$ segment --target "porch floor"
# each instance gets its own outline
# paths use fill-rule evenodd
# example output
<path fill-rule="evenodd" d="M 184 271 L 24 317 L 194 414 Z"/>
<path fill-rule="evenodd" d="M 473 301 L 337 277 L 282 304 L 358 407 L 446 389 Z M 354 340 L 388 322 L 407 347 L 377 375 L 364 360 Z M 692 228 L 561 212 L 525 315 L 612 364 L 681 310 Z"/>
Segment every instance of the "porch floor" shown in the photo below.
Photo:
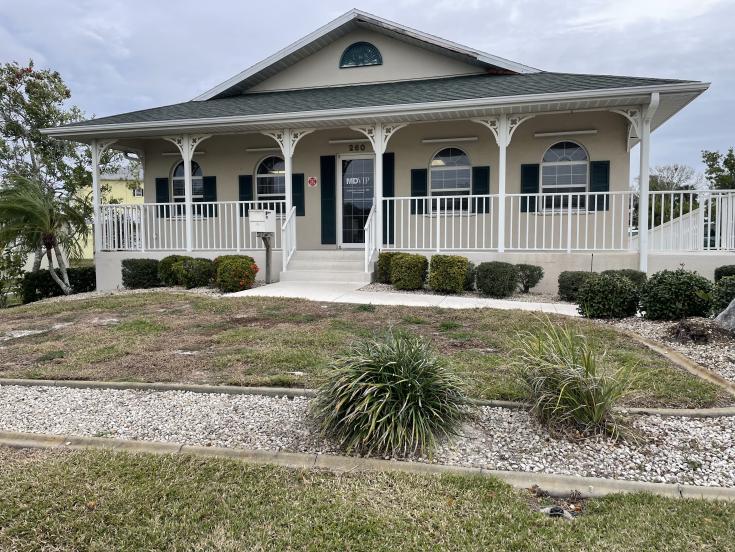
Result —
<path fill-rule="evenodd" d="M 418 294 L 360 291 L 364 284 L 356 283 L 314 283 L 285 281 L 227 295 L 226 297 L 268 297 L 297 298 L 325 302 L 361 304 L 417 306 L 453 309 L 488 308 L 503 310 L 519 310 L 563 315 L 575 317 L 579 316 L 575 305 L 565 304 L 526 302 L 497 299 L 428 294 Z"/>

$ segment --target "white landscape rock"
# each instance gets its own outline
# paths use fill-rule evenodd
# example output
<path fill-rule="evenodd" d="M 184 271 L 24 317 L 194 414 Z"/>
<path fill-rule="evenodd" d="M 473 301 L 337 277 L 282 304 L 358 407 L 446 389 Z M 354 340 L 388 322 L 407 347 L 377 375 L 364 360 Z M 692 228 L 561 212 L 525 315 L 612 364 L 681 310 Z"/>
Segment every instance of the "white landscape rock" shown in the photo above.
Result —
<path fill-rule="evenodd" d="M 335 448 L 315 435 L 308 421 L 308 399 L 175 391 L 150 391 L 48 387 L 0 386 L 0 430 L 7 431 L 102 437 L 183 443 L 195 445 L 303 452 L 336 452 Z M 459 438 L 440 446 L 431 460 L 424 458 L 419 461 L 503 470 L 530 471 L 644 481 L 735 487 L 735 417 L 703 418 L 640 416 L 634 419 L 634 426 L 646 440 L 639 444 L 618 443 L 602 438 L 574 441 L 554 438 L 525 411 L 482 406 Z"/>
<path fill-rule="evenodd" d="M 718 324 L 723 328 L 731 332 L 735 332 L 735 299 L 733 299 L 726 309 L 719 314 L 715 319 Z"/>

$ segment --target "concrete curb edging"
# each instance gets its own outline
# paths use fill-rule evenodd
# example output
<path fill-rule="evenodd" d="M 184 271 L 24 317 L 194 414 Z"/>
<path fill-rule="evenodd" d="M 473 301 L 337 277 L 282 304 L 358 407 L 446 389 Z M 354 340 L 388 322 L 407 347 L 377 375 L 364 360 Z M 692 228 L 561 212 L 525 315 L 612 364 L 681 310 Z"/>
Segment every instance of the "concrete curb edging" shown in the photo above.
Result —
<path fill-rule="evenodd" d="M 725 389 L 730 395 L 735 396 L 735 383 L 726 379 L 719 374 L 700 365 L 686 356 L 655 341 L 644 337 L 632 331 L 615 327 L 615 329 L 619 331 L 657 353 L 681 368 L 711 383 L 713 383 Z"/>
<path fill-rule="evenodd" d="M 151 391 L 183 391 L 199 393 L 216 393 L 236 395 L 255 395 L 285 397 L 291 398 L 298 397 L 314 397 L 316 393 L 315 389 L 299 388 L 227 386 L 165 383 L 121 382 L 90 381 L 80 380 L 46 380 L 24 379 L 8 379 L 0 378 L 0 386 L 49 387 L 62 387 L 82 389 L 105 389 Z M 665 417 L 711 418 L 735 416 L 735 406 L 729 407 L 690 409 L 635 407 L 619 407 L 620 412 L 637 415 L 655 415 Z M 528 409 L 531 405 L 522 402 L 502 400 L 467 399 L 468 404 L 498 408 L 519 409 Z"/>
<path fill-rule="evenodd" d="M 176 443 L 152 442 L 92 437 L 63 436 L 43 434 L 0 432 L 0 445 L 16 448 L 27 448 L 65 450 L 80 450 L 93 449 L 162 455 L 167 454 L 186 454 L 201 457 L 227 458 L 255 464 L 269 464 L 298 469 L 325 469 L 336 473 L 362 471 L 398 472 L 418 474 L 451 475 L 466 475 L 494 477 L 518 489 L 526 489 L 536 486 L 553 496 L 567 496 L 576 491 L 584 497 L 600 497 L 615 493 L 628 493 L 643 492 L 664 497 L 735 501 L 735 488 L 709 487 L 675 484 L 666 484 L 528 472 L 516 472 L 403 461 L 321 454 L 214 447 L 195 446 Z"/>

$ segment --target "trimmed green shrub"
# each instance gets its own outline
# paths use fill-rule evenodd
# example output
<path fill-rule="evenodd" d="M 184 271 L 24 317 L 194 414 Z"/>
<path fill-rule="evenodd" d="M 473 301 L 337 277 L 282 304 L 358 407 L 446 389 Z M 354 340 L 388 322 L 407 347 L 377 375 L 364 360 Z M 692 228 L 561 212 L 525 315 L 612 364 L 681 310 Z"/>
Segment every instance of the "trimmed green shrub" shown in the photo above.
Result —
<path fill-rule="evenodd" d="M 606 275 L 613 275 L 622 276 L 628 278 L 634 285 L 639 291 L 647 280 L 647 274 L 641 271 L 633 269 L 616 269 L 614 270 L 607 270 L 602 272 L 601 274 Z"/>
<path fill-rule="evenodd" d="M 641 292 L 641 310 L 646 318 L 657 320 L 674 320 L 694 316 L 708 316 L 711 310 L 712 288 L 712 283 L 708 280 L 695 272 L 682 269 L 675 270 L 665 270 L 655 273 L 643 286 Z"/>
<path fill-rule="evenodd" d="M 432 255 L 430 262 L 428 284 L 430 289 L 442 293 L 460 293 L 464 290 L 466 277 L 469 263 L 468 259 L 462 256 L 448 255 Z"/>
<path fill-rule="evenodd" d="M 403 334 L 388 334 L 384 339 L 357 341 L 349 351 L 334 362 L 311 407 L 311 412 L 323 436 L 332 439 L 347 451 L 396 455 L 430 454 L 438 441 L 456 435 L 467 414 L 460 380 L 448 367 L 445 360 L 434 353 L 422 338 Z"/>
<path fill-rule="evenodd" d="M 159 265 L 159 261 L 155 259 L 126 259 L 122 261 L 122 270 L 121 268 L 123 286 L 128 289 L 142 289 L 156 287 L 161 285 L 158 273 Z"/>
<path fill-rule="evenodd" d="M 213 259 L 213 266 L 214 274 L 216 275 L 220 265 L 223 261 L 234 259 L 240 259 L 244 258 L 249 259 L 254 263 L 254 259 L 246 255 L 222 255 Z"/>
<path fill-rule="evenodd" d="M 639 296 L 638 290 L 634 284 L 628 277 L 617 274 L 595 274 L 584 282 L 577 292 L 578 310 L 581 315 L 590 318 L 622 318 L 634 316 L 638 310 Z"/>
<path fill-rule="evenodd" d="M 426 276 L 428 265 L 427 259 L 423 255 L 417 254 L 400 253 L 392 258 L 391 265 L 391 282 L 397 289 L 404 290 L 417 290 L 423 288 Z"/>
<path fill-rule="evenodd" d="M 35 273 L 27 271 L 24 275 L 20 285 L 21 299 L 24 304 L 44 299 L 63 295 L 63 293 L 57 284 L 53 280 L 48 270 L 44 269 Z M 82 293 L 94 291 L 96 288 L 96 273 L 94 265 L 89 267 L 76 267 L 67 269 L 70 284 L 74 293 Z"/>
<path fill-rule="evenodd" d="M 723 278 L 730 276 L 735 276 L 735 265 L 725 265 L 716 268 L 714 272 L 714 279 L 715 283 L 719 282 Z"/>
<path fill-rule="evenodd" d="M 465 277 L 464 287 L 465 291 L 473 291 L 476 289 L 475 285 L 476 277 L 476 265 L 469 260 Z"/>
<path fill-rule="evenodd" d="M 518 356 L 514 362 L 514 368 L 532 405 L 531 412 L 542 422 L 554 430 L 575 430 L 587 434 L 606 434 L 614 438 L 620 437 L 625 427 L 614 411 L 616 405 L 628 392 L 634 382 L 633 368 L 630 364 L 614 372 L 602 363 L 604 356 L 599 359 L 591 349 L 585 337 L 566 326 L 555 326 L 548 318 L 543 329 L 535 334 L 524 332 L 519 335 L 520 344 Z"/>
<path fill-rule="evenodd" d="M 735 297 L 735 275 L 733 276 L 726 276 L 720 279 L 714 286 L 713 299 L 713 306 L 714 314 L 716 315 L 725 310 Z"/>
<path fill-rule="evenodd" d="M 225 293 L 230 293 L 244 290 L 252 288 L 257 273 L 259 269 L 253 258 L 248 256 L 228 256 L 228 258 L 217 258 L 213 264 L 216 268 L 215 283 L 216 287 L 221 291 Z"/>
<path fill-rule="evenodd" d="M 190 259 L 193 257 L 181 255 L 170 255 L 159 260 L 159 279 L 164 286 L 172 286 L 183 285 L 180 270 L 177 270 L 175 264 L 182 262 L 186 259 Z"/>
<path fill-rule="evenodd" d="M 518 271 L 520 287 L 523 293 L 527 293 L 540 282 L 544 275 L 544 271 L 542 267 L 528 264 L 517 264 L 516 267 Z"/>
<path fill-rule="evenodd" d="M 591 278 L 594 273 L 583 271 L 562 271 L 558 278 L 558 293 L 561 300 L 576 303 L 577 301 L 578 290 L 584 282 Z"/>
<path fill-rule="evenodd" d="M 175 263 L 175 270 L 180 273 L 183 286 L 188 289 L 208 286 L 212 281 L 214 277 L 214 264 L 211 259 L 197 258 L 189 258 Z"/>
<path fill-rule="evenodd" d="M 485 295 L 500 298 L 511 296 L 518 289 L 519 277 L 517 267 L 512 264 L 504 262 L 493 261 L 480 263 L 477 268 L 476 275 L 476 285 L 479 292 Z"/>
<path fill-rule="evenodd" d="M 391 268 L 392 260 L 398 255 L 402 253 L 398 252 L 380 252 L 378 258 L 376 266 L 376 281 L 380 283 L 391 284 Z"/>

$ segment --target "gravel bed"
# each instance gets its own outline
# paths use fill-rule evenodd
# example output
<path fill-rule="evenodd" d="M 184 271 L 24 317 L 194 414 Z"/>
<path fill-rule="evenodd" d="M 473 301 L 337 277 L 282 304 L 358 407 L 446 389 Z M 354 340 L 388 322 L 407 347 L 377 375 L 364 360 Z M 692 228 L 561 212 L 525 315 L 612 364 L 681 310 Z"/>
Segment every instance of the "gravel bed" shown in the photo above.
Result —
<path fill-rule="evenodd" d="M 647 320 L 640 317 L 636 317 L 610 322 L 614 326 L 634 332 L 646 338 L 660 342 L 668 347 L 681 353 L 703 366 L 718 373 L 724 378 L 735 383 L 735 335 L 726 332 L 718 326 L 710 319 L 691 319 L 708 328 L 710 336 L 710 342 L 703 344 L 690 342 L 682 343 L 672 338 L 672 330 L 677 326 L 677 322 Z"/>
<path fill-rule="evenodd" d="M 536 292 L 532 291 L 528 293 L 516 293 L 510 297 L 502 298 L 506 300 L 524 302 L 551 303 L 557 303 L 572 304 L 563 301 L 555 294 Z M 417 290 L 398 290 L 389 284 L 379 283 L 372 283 L 366 285 L 359 289 L 359 291 L 370 292 L 381 292 L 401 294 L 430 295 L 440 295 L 427 288 Z M 482 298 L 488 298 L 475 291 L 465 291 L 460 294 L 454 294 L 452 296 Z"/>
<path fill-rule="evenodd" d="M 53 387 L 0 386 L 0 430 L 175 442 L 197 445 L 311 452 L 336 452 L 334 448 L 314 435 L 306 423 L 308 399 L 301 397 L 291 399 L 250 395 L 205 394 L 177 391 L 147 391 L 80 389 Z M 484 407 L 477 410 L 474 420 L 464 428 L 462 436 L 440 447 L 430 462 L 508 470 L 520 470 L 644 481 L 735 487 L 735 417 L 701 419 L 672 417 L 642 416 L 634 418 L 634 426 L 645 437 L 641 444 L 616 443 L 604 438 L 575 441 L 553 438 L 525 412 L 501 408 Z"/>

